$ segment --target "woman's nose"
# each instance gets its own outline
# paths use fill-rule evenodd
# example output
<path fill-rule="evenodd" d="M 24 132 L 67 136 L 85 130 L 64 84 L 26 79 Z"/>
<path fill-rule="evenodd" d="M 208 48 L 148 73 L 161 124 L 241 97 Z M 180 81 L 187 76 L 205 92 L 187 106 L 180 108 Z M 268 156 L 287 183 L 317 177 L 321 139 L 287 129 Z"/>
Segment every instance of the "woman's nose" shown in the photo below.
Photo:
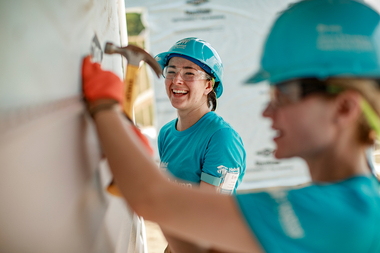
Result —
<path fill-rule="evenodd" d="M 269 102 L 264 110 L 263 109 L 262 116 L 265 117 L 272 117 L 275 109 L 272 104 L 273 103 Z"/>
<path fill-rule="evenodd" d="M 181 75 L 181 73 L 179 70 L 175 75 L 174 79 L 173 77 L 173 82 L 175 83 L 179 82 L 182 83 L 184 81 Z"/>

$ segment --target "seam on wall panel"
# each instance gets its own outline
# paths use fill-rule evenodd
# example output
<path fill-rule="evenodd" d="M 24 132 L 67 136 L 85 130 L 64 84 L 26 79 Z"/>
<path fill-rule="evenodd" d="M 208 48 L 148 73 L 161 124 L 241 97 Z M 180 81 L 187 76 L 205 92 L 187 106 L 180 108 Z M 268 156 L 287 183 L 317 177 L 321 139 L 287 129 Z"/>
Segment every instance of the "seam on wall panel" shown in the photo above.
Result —
<path fill-rule="evenodd" d="M 52 102 L 35 105 L 13 109 L 6 110 L 0 110 L 0 137 L 5 134 L 16 130 L 21 127 L 25 125 L 52 115 L 60 115 L 56 113 L 74 106 L 76 110 L 83 110 L 83 104 L 79 95 L 74 97 L 68 98 Z"/>

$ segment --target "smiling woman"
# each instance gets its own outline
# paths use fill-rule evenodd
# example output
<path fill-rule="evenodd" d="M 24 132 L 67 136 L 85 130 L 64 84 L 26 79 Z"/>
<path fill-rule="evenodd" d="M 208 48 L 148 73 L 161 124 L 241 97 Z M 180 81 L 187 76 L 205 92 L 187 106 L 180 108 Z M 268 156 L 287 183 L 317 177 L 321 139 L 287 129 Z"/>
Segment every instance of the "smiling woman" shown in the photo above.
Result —
<path fill-rule="evenodd" d="M 240 183 L 245 172 L 245 152 L 242 141 L 239 135 L 233 128 L 214 112 L 217 104 L 217 98 L 221 96 L 223 89 L 222 83 L 223 69 L 222 61 L 216 51 L 205 41 L 195 38 L 187 38 L 179 41 L 167 52 L 155 56 L 163 69 L 163 75 L 165 79 L 165 89 L 172 106 L 176 108 L 178 118 L 168 123 L 162 128 L 158 137 L 158 145 L 161 162 L 160 166 L 163 171 L 169 172 L 170 180 L 190 187 L 197 186 L 206 191 L 220 192 L 232 194 Z M 192 246 L 163 231 L 171 248 L 177 252 L 184 252 L 185 248 L 189 250 Z"/>
<path fill-rule="evenodd" d="M 196 64 L 182 57 L 171 57 L 168 64 L 164 69 L 163 75 L 165 78 L 166 91 L 173 107 L 177 109 L 178 118 L 179 124 L 177 121 L 177 130 L 185 130 L 188 126 L 183 126 L 184 122 L 189 119 L 192 118 L 197 121 L 205 114 L 211 110 L 207 105 L 208 96 L 213 90 L 213 78 L 207 74 Z M 194 123 L 192 119 L 190 124 Z"/>

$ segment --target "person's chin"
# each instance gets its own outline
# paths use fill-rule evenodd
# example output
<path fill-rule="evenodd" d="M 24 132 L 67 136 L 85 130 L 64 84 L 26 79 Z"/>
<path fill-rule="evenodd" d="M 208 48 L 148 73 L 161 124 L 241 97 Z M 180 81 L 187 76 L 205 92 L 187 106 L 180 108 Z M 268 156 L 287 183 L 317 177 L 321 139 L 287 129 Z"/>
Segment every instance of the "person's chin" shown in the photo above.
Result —
<path fill-rule="evenodd" d="M 183 104 L 181 103 L 173 103 L 172 101 L 171 105 L 172 103 L 172 107 L 178 110 L 183 110 L 185 108 Z"/>
<path fill-rule="evenodd" d="M 282 159 L 283 158 L 281 152 L 280 152 L 276 149 L 273 154 L 276 159 Z"/>
<path fill-rule="evenodd" d="M 281 147 L 277 147 L 274 152 L 273 154 L 276 159 L 284 159 L 294 157 L 294 155 L 290 154 L 289 150 L 287 149 L 282 149 Z"/>
<path fill-rule="evenodd" d="M 174 108 L 178 109 L 177 108 L 182 106 L 183 104 L 183 102 L 181 101 L 179 101 L 175 99 L 170 99 L 171 104 Z"/>
<path fill-rule="evenodd" d="M 274 141 L 276 146 L 275 150 L 273 154 L 275 158 L 280 159 L 289 158 L 291 157 L 289 153 L 289 147 L 290 146 L 286 145 L 286 141 L 282 135 L 280 135 L 276 137 L 272 140 Z"/>

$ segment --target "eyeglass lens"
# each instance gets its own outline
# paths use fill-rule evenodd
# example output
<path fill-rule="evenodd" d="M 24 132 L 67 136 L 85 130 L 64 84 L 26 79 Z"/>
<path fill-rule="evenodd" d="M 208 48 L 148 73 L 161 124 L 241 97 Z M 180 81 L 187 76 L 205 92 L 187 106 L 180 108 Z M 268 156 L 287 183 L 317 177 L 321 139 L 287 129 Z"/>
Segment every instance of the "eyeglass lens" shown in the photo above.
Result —
<path fill-rule="evenodd" d="M 166 79 L 174 79 L 177 75 L 178 71 L 179 72 L 182 79 L 186 81 L 194 81 L 204 79 L 206 79 L 206 77 L 205 73 L 199 70 L 189 67 L 181 68 L 177 68 L 169 66 L 167 66 L 164 68 L 163 75 L 165 78 Z"/>
<path fill-rule="evenodd" d="M 317 93 L 322 93 L 335 94 L 338 92 L 331 92 L 329 88 L 334 87 L 327 84 L 326 81 L 313 78 L 306 78 L 304 79 L 294 80 L 281 83 L 271 87 L 271 104 L 274 106 L 281 106 L 286 105 L 297 102 L 306 96 L 310 94 Z"/>
<path fill-rule="evenodd" d="M 271 104 L 274 106 L 282 106 L 297 102 L 301 99 L 301 88 L 298 82 L 287 82 L 289 83 L 284 83 L 274 86 L 271 87 L 271 92 L 270 90 L 271 98 Z"/>

